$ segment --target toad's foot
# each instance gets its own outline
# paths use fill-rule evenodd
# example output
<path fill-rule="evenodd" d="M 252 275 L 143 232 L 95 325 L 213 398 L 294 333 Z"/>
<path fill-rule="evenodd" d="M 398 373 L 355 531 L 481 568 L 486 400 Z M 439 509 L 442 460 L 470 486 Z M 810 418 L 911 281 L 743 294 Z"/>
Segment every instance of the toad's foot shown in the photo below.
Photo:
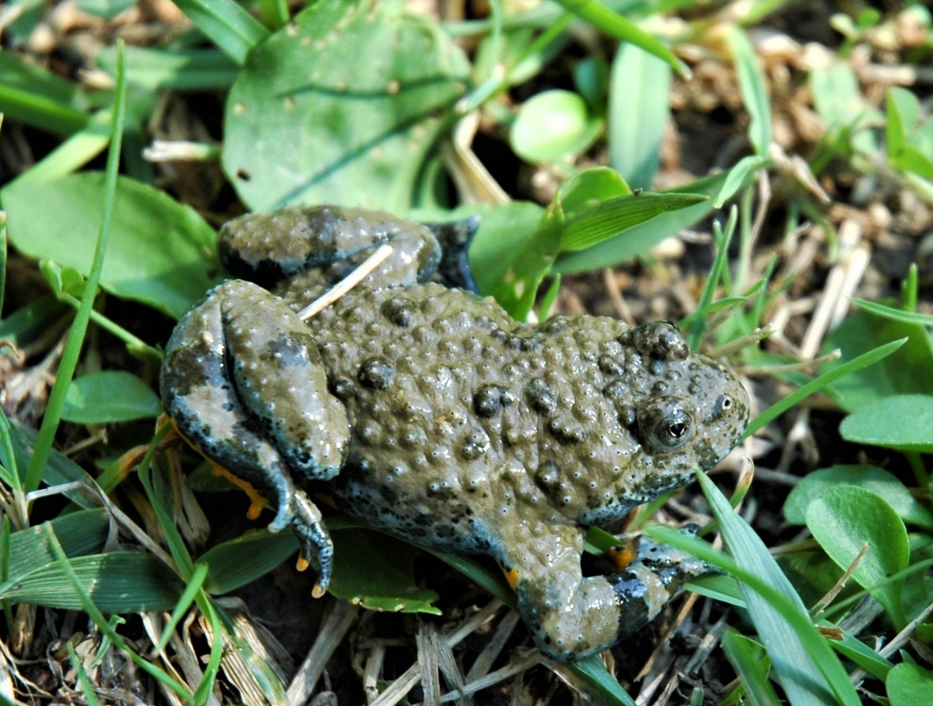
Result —
<path fill-rule="evenodd" d="M 182 319 L 167 345 L 161 383 L 164 406 L 182 433 L 200 452 L 238 477 L 276 505 L 277 514 L 268 527 L 273 531 L 294 527 L 301 542 L 305 560 L 318 556 L 321 571 L 316 592 L 323 592 L 330 578 L 333 547 L 317 507 L 294 486 L 293 475 L 323 481 L 336 475 L 344 460 L 349 440 L 349 427 L 345 409 L 328 391 L 324 370 L 308 329 L 285 304 L 254 284 L 231 280 L 213 289 L 205 299 Z"/>
<path fill-rule="evenodd" d="M 580 562 L 584 534 L 579 528 L 566 526 L 556 530 L 548 552 L 538 557 L 534 551 L 507 551 L 505 563 L 514 582 L 520 612 L 531 629 L 539 649 L 548 656 L 563 663 L 607 649 L 651 621 L 686 582 L 712 570 L 705 562 L 675 548 L 657 544 L 646 538 L 639 538 L 636 558 L 627 568 L 607 576 L 582 577 Z"/>

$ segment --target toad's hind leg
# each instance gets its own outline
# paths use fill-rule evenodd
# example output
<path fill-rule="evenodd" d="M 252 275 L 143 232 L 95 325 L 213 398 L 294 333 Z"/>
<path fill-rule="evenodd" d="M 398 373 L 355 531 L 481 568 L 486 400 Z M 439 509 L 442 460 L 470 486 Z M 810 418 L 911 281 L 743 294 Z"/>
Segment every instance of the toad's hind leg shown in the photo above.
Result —
<path fill-rule="evenodd" d="M 607 649 L 627 635 L 636 631 L 652 620 L 687 581 L 709 571 L 708 565 L 684 552 L 643 539 L 639 540 L 636 559 L 624 569 L 611 575 L 586 577 L 582 575 L 580 561 L 583 545 L 583 530 L 572 526 L 555 527 L 544 552 L 514 546 L 503 553 L 504 563 L 515 589 L 519 610 L 532 632 L 539 649 L 548 656 L 560 661 L 568 661 Z"/>
<path fill-rule="evenodd" d="M 269 526 L 274 532 L 291 525 L 298 534 L 305 559 L 317 555 L 321 570 L 317 591 L 325 589 L 331 572 L 332 544 L 317 508 L 295 484 L 293 474 L 312 479 L 328 479 L 337 474 L 343 462 L 350 437 L 345 408 L 328 392 L 326 378 L 317 350 L 306 327 L 286 305 L 254 284 L 231 280 L 213 289 L 200 304 L 183 317 L 167 345 L 161 380 L 163 404 L 183 435 L 210 460 L 234 474 L 276 505 L 277 515 Z"/>

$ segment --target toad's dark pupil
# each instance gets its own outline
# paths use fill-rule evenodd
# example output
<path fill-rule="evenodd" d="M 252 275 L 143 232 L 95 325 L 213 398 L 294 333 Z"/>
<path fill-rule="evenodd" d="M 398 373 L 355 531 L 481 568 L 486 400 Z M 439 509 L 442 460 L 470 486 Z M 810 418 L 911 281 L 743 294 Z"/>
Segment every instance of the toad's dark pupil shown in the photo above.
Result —
<path fill-rule="evenodd" d="M 676 438 L 680 438 L 686 431 L 687 427 L 686 423 L 682 422 L 673 422 L 668 424 L 668 432 L 672 437 Z"/>

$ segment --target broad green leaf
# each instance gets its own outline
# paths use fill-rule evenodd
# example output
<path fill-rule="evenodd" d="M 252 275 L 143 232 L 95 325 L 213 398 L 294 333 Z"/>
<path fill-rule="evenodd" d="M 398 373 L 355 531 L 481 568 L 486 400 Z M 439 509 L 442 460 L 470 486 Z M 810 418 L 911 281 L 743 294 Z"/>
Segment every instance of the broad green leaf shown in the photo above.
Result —
<path fill-rule="evenodd" d="M 191 208 L 177 203 L 162 191 L 121 176 L 118 183 L 111 235 L 101 280 L 102 288 L 118 296 L 143 302 L 179 318 L 214 282 L 218 270 L 213 229 Z M 104 200 L 105 182 L 102 174 L 89 172 L 70 175 L 54 182 L 13 184 L 0 191 L 0 197 L 9 217 L 9 234 L 14 247 L 30 257 L 51 259 L 88 275 L 102 216 L 100 205 Z"/>
<path fill-rule="evenodd" d="M 933 396 L 933 377 L 925 372 L 933 369 L 933 345 L 925 328 L 918 324 L 886 319 L 869 312 L 863 311 L 849 316 L 832 332 L 823 346 L 822 354 L 838 348 L 842 351 L 842 359 L 827 363 L 824 369 L 830 371 L 865 352 L 890 341 L 906 337 L 906 343 L 896 352 L 877 364 L 851 374 L 833 383 L 832 388 L 840 405 L 849 412 L 865 405 L 898 394 L 921 393 Z"/>
<path fill-rule="evenodd" d="M 671 80 L 671 68 L 667 63 L 634 45 L 626 44 L 619 47 L 612 66 L 608 135 L 611 165 L 634 188 L 649 189 L 660 164 L 660 150 L 664 131 L 670 116 L 669 91 Z"/>
<path fill-rule="evenodd" d="M 524 103 L 519 110 L 510 130 L 510 142 L 514 152 L 527 161 L 535 163 L 558 160 L 580 154 L 592 144 L 598 136 L 601 129 L 600 121 L 590 117 L 585 101 L 578 95 L 569 91 L 556 89 L 540 93 Z"/>
<path fill-rule="evenodd" d="M 562 275 L 613 266 L 645 252 L 665 238 L 675 236 L 679 231 L 692 225 L 712 212 L 712 200 L 705 200 L 692 206 L 678 210 L 662 213 L 645 223 L 630 229 L 608 240 L 578 252 L 562 253 L 554 264 L 553 271 Z M 718 192 L 727 175 L 723 173 L 695 181 L 662 194 L 701 194 L 709 196 Z"/>
<path fill-rule="evenodd" d="M 885 684 L 891 706 L 916 706 L 923 704 L 933 703 L 933 672 L 910 662 L 904 662 L 892 667 Z"/>
<path fill-rule="evenodd" d="M 518 317 L 518 310 L 534 300 L 534 292 L 553 262 L 559 246 L 559 233 L 548 233 L 537 230 L 544 216 L 544 208 L 529 202 L 515 202 L 493 209 L 480 209 L 481 224 L 469 252 L 471 271 L 482 294 L 491 295 L 514 316 Z"/>
<path fill-rule="evenodd" d="M 895 511 L 881 497 L 867 490 L 849 485 L 842 485 L 828 490 L 808 505 L 806 511 L 807 527 L 830 557 L 843 569 L 848 569 L 866 543 L 869 547 L 852 574 L 853 578 L 879 601 L 896 624 L 902 627 L 905 622 L 902 603 L 903 579 L 888 582 L 888 578 L 906 568 L 909 560 L 909 546 L 905 527 Z"/>
<path fill-rule="evenodd" d="M 929 395 L 914 394 L 892 396 L 860 407 L 842 421 L 840 428 L 841 436 L 849 441 L 905 451 L 928 453 L 933 452 L 933 396 Z"/>
<path fill-rule="evenodd" d="M 126 551 L 77 557 L 71 560 L 71 564 L 81 582 L 98 608 L 105 613 L 125 613 L 158 610 L 170 610 L 181 595 L 183 586 L 177 575 L 153 555 L 137 552 Z M 0 584 L 0 600 L 71 610 L 82 610 L 83 606 L 61 566 L 57 562 L 39 567 L 24 576 Z"/>
<path fill-rule="evenodd" d="M 66 555 L 70 559 L 102 551 L 107 538 L 109 524 L 107 514 L 104 510 L 99 509 L 83 510 L 58 517 L 48 523 L 54 531 Z M 26 575 L 37 567 L 55 562 L 55 556 L 49 540 L 47 528 L 45 524 L 18 531 L 10 534 L 8 580 L 15 580 Z"/>
<path fill-rule="evenodd" d="M 890 158 L 892 165 L 900 169 L 913 172 L 927 179 L 933 179 L 933 160 L 928 155 L 924 154 L 912 146 L 907 145 L 898 154 Z"/>
<path fill-rule="evenodd" d="M 380 207 L 404 215 L 412 206 L 427 159 L 437 140 L 452 121 L 455 102 L 466 93 L 470 67 L 462 51 L 429 20 L 398 13 L 396 3 L 368 4 L 345 0 L 314 3 L 254 50 L 229 95 L 225 117 L 224 169 L 243 201 L 254 211 L 294 203 L 348 203 L 368 207 Z"/>
<path fill-rule="evenodd" d="M 157 395 L 142 380 L 126 371 L 115 370 L 90 373 L 72 380 L 67 393 L 61 419 L 82 424 L 104 424 L 156 417 L 162 412 L 161 404 Z"/>
<path fill-rule="evenodd" d="M 234 590 L 262 576 L 284 562 L 288 557 L 296 554 L 299 544 L 293 532 L 285 531 L 274 533 L 265 530 L 249 531 L 238 538 L 217 545 L 206 552 L 197 559 L 197 564 L 207 564 L 208 574 L 204 584 L 204 590 L 213 595 L 221 595 Z M 309 593 L 311 583 L 313 579 L 309 578 Z"/>
<path fill-rule="evenodd" d="M 766 156 L 772 140 L 771 117 L 771 108 L 764 76 L 756 54 L 744 31 L 737 25 L 732 25 L 728 32 L 728 41 L 732 54 L 745 107 L 751 119 L 748 131 L 749 139 L 758 155 Z"/>
<path fill-rule="evenodd" d="M 785 520 L 792 524 L 804 524 L 807 506 L 814 500 L 819 498 L 830 489 L 842 485 L 852 485 L 874 493 L 885 500 L 904 521 L 928 529 L 933 529 L 933 515 L 915 498 L 907 487 L 891 473 L 878 467 L 865 465 L 838 465 L 808 473 L 791 492 L 786 501 L 783 510 Z"/>
<path fill-rule="evenodd" d="M 649 222 L 656 217 L 663 214 L 684 209 L 708 201 L 706 196 L 699 194 L 669 193 L 639 193 L 616 198 L 604 202 L 587 212 L 581 213 L 567 221 L 562 231 L 560 245 L 561 252 L 574 252 L 586 249 L 614 237 L 625 237 L 626 232 Z"/>
<path fill-rule="evenodd" d="M 865 154 L 876 154 L 879 148 L 877 141 L 868 126 L 881 122 L 882 118 L 881 114 L 866 102 L 859 87 L 857 78 L 851 67 L 843 60 L 838 60 L 830 69 L 817 68 L 810 72 L 809 81 L 810 93 L 817 111 L 832 131 L 850 130 L 852 146 L 857 150 Z"/>
<path fill-rule="evenodd" d="M 632 194 L 632 190 L 623 178 L 615 170 L 604 167 L 597 167 L 578 172 L 567 179 L 560 185 L 557 198 L 565 218 L 569 220 L 589 212 L 607 200 Z"/>
<path fill-rule="evenodd" d="M 440 615 L 441 611 L 431 604 L 439 598 L 436 592 L 416 586 L 413 575 L 413 561 L 421 551 L 412 545 L 376 531 L 364 529 L 350 529 L 333 532 L 335 551 L 334 571 L 330 591 L 335 596 L 371 610 L 408 613 L 420 612 Z"/>

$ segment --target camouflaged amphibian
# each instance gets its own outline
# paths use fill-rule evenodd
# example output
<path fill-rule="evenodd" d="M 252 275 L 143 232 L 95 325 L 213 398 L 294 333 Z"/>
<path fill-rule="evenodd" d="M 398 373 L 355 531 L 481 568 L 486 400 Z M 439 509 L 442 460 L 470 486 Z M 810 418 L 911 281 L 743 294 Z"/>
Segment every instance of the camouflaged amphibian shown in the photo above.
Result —
<path fill-rule="evenodd" d="M 737 443 L 747 420 L 748 402 L 744 388 L 718 363 L 690 352 L 677 328 L 665 322 L 634 328 L 604 317 L 556 317 L 539 326 L 515 322 L 493 300 L 428 281 L 443 260 L 435 229 L 369 211 L 320 207 L 288 210 L 233 221 L 220 232 L 220 251 L 231 272 L 264 285 L 234 279 L 217 287 L 180 322 L 167 347 L 162 376 L 162 401 L 183 434 L 209 458 L 244 479 L 276 504 L 275 530 L 291 525 L 322 566 L 317 591 L 327 587 L 332 553 L 328 532 L 305 489 L 325 487 L 342 511 L 403 538 L 452 552 L 488 554 L 502 565 L 514 586 L 520 610 L 540 649 L 554 659 L 568 660 L 604 649 L 652 618 L 683 582 L 707 570 L 701 561 L 641 539 L 634 562 L 608 576 L 583 577 L 580 562 L 586 528 L 620 518 L 634 506 L 691 481 L 695 469 L 713 467 Z M 339 280 L 384 241 L 393 245 L 393 254 L 366 282 L 305 323 L 293 312 Z"/>

